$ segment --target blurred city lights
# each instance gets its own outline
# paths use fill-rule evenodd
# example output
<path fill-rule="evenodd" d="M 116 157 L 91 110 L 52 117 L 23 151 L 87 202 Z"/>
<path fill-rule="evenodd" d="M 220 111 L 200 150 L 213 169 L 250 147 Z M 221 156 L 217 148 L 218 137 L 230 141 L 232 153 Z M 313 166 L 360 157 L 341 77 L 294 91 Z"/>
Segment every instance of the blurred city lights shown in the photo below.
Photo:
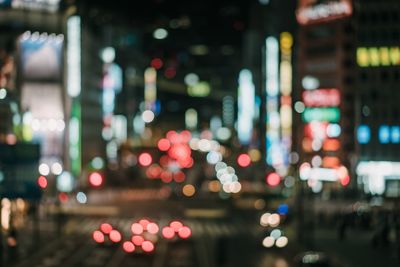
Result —
<path fill-rule="evenodd" d="M 87 198 L 86 194 L 82 192 L 78 192 L 76 196 L 77 201 L 81 204 L 86 204 L 87 202 Z"/>
<path fill-rule="evenodd" d="M 100 231 L 97 230 L 93 232 L 93 238 L 95 242 L 100 243 L 104 243 L 105 239 L 104 234 Z"/>
<path fill-rule="evenodd" d="M 157 234 L 159 230 L 159 228 L 157 224 L 155 223 L 150 223 L 146 226 L 148 227 L 146 228 L 149 233 L 153 234 Z"/>
<path fill-rule="evenodd" d="M 115 243 L 117 243 L 121 241 L 122 237 L 120 232 L 116 230 L 111 230 L 110 234 L 109 235 L 110 240 Z"/>
<path fill-rule="evenodd" d="M 184 81 L 187 86 L 195 86 L 199 81 L 199 76 L 197 74 L 193 73 L 191 73 L 187 74 L 184 78 Z"/>
<path fill-rule="evenodd" d="M 114 48 L 112 47 L 107 47 L 103 49 L 102 48 L 101 55 L 100 53 L 101 58 L 104 63 L 112 63 L 114 61 L 116 53 Z"/>
<path fill-rule="evenodd" d="M 268 236 L 264 238 L 262 243 L 264 247 L 269 248 L 273 247 L 274 243 L 275 243 L 275 239 L 273 238 L 274 237 Z"/>
<path fill-rule="evenodd" d="M 277 173 L 271 173 L 267 175 L 266 180 L 267 184 L 271 186 L 276 186 L 280 184 L 281 178 Z"/>
<path fill-rule="evenodd" d="M 163 237 L 167 239 L 171 239 L 175 236 L 175 232 L 174 229 L 168 226 L 166 228 L 165 226 L 162 230 L 162 233 Z"/>
<path fill-rule="evenodd" d="M 284 236 L 279 237 L 276 241 L 276 246 L 280 248 L 281 248 L 285 247 L 288 243 L 288 238 Z"/>
<path fill-rule="evenodd" d="M 60 175 L 61 174 L 63 170 L 62 165 L 58 162 L 56 162 L 52 164 L 51 167 L 51 172 L 56 175 Z"/>
<path fill-rule="evenodd" d="M 156 58 L 152 59 L 152 60 L 150 64 L 153 68 L 157 69 L 157 70 L 162 68 L 163 64 L 163 61 L 159 58 Z"/>
<path fill-rule="evenodd" d="M 144 252 L 148 252 L 148 253 L 153 251 L 154 249 L 154 244 L 152 242 L 148 241 L 144 241 L 142 244 L 142 248 Z"/>
<path fill-rule="evenodd" d="M 190 184 L 188 184 L 183 187 L 182 192 L 186 197 L 192 197 L 196 192 L 196 190 L 194 186 Z"/>
<path fill-rule="evenodd" d="M 47 164 L 43 163 L 39 165 L 39 169 L 38 169 L 40 174 L 44 176 L 45 176 L 49 175 L 50 171 L 50 167 Z"/>
<path fill-rule="evenodd" d="M 162 151 L 168 151 L 170 149 L 171 145 L 168 139 L 163 138 L 159 140 L 157 145 L 158 145 L 159 150 Z"/>
<path fill-rule="evenodd" d="M 145 123 L 150 123 L 154 120 L 155 116 L 154 112 L 150 110 L 145 110 L 142 114 L 142 118 Z"/>
<path fill-rule="evenodd" d="M 140 154 L 138 160 L 139 163 L 143 166 L 150 166 L 152 162 L 152 157 L 149 153 L 143 152 L 145 153 Z"/>
<path fill-rule="evenodd" d="M 0 91 L 0 100 L 5 99 L 7 95 L 7 90 L 5 88 L 1 88 Z"/>
<path fill-rule="evenodd" d="M 102 185 L 103 183 L 103 178 L 101 174 L 97 172 L 94 172 L 89 175 L 89 183 L 93 186 L 97 187 Z"/>
<path fill-rule="evenodd" d="M 180 228 L 178 232 L 179 237 L 183 239 L 186 239 L 190 237 L 191 235 L 191 229 L 189 227 L 185 226 L 184 226 Z"/>
<path fill-rule="evenodd" d="M 169 226 L 176 232 L 177 232 L 183 227 L 183 223 L 179 221 L 172 221 Z"/>
<path fill-rule="evenodd" d="M 133 234 L 139 235 L 143 233 L 144 227 L 145 226 L 143 226 L 139 223 L 133 223 L 131 226 L 131 230 Z"/>
<path fill-rule="evenodd" d="M 106 223 L 102 223 L 100 226 L 100 230 L 105 234 L 110 234 L 110 233 L 113 229 L 114 228 L 110 225 L 112 224 Z"/>
<path fill-rule="evenodd" d="M 156 39 L 160 40 L 165 39 L 168 35 L 168 34 L 167 30 L 166 30 L 162 28 L 157 28 L 153 33 L 153 37 Z"/>
<path fill-rule="evenodd" d="M 251 161 L 251 159 L 249 155 L 247 154 L 240 154 L 237 159 L 237 162 L 239 166 L 244 167 L 248 167 L 250 165 Z"/>
<path fill-rule="evenodd" d="M 64 171 L 57 177 L 56 184 L 58 191 L 63 192 L 70 192 L 73 190 L 74 186 L 74 178 L 70 172 Z"/>
<path fill-rule="evenodd" d="M 125 241 L 123 244 L 123 250 L 128 253 L 130 253 L 134 251 L 135 251 L 135 246 L 132 242 L 128 241 Z"/>
<path fill-rule="evenodd" d="M 133 235 L 131 239 L 134 245 L 139 246 L 141 246 L 144 241 L 144 238 L 142 236 L 138 235 Z"/>
<path fill-rule="evenodd" d="M 268 225 L 272 227 L 277 227 L 280 223 L 280 218 L 279 214 L 274 213 L 269 216 L 268 215 L 267 221 Z"/>
<path fill-rule="evenodd" d="M 275 229 L 271 231 L 270 236 L 274 238 L 276 240 L 281 237 L 282 233 L 279 229 Z"/>
<path fill-rule="evenodd" d="M 39 180 L 37 181 L 39 186 L 43 189 L 45 189 L 47 187 L 48 183 L 47 179 L 45 178 L 47 177 L 41 176 L 37 179 Z"/>
<path fill-rule="evenodd" d="M 260 218 L 260 225 L 265 227 L 269 225 L 268 220 L 268 219 L 271 215 L 271 213 L 264 213 Z"/>

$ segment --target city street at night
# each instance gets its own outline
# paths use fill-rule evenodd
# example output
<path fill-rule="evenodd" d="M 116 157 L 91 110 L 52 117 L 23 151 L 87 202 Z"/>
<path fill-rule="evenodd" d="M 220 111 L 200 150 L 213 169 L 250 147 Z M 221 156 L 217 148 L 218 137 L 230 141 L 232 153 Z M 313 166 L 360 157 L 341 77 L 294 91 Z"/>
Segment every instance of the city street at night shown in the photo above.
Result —
<path fill-rule="evenodd" d="M 160 0 L 135 1 L 77 0 L 0 0 L 0 267 L 381 267 L 400 267 L 400 89 L 400 0 L 229 0 L 206 1 Z"/>

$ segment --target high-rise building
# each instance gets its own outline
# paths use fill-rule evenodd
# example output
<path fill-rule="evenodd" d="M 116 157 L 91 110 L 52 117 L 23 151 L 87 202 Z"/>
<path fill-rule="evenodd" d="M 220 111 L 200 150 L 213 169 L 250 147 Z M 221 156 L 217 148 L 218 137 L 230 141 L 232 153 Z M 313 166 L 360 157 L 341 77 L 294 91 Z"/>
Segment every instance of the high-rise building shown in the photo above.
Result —
<path fill-rule="evenodd" d="M 400 92 L 397 87 L 400 80 L 400 48 L 399 44 L 400 32 L 400 3 L 395 0 L 383 0 L 379 1 L 363 0 L 357 0 L 354 5 L 356 9 L 354 20 L 356 32 L 356 60 L 357 68 L 356 79 L 358 100 L 356 108 L 357 122 L 356 136 L 357 140 L 358 160 L 357 171 L 360 188 L 366 193 L 376 194 L 391 197 L 398 197 L 400 193 L 400 109 L 399 105 L 400 97 Z"/>
<path fill-rule="evenodd" d="M 354 66 L 354 34 L 351 19 L 353 9 L 351 2 L 346 0 L 338 1 L 305 1 L 299 1 L 296 13 L 297 20 L 299 24 L 297 44 L 297 61 L 296 96 L 297 100 L 294 104 L 294 108 L 299 115 L 296 119 L 297 148 L 300 153 L 300 179 L 306 180 L 314 192 L 321 192 L 324 187 L 337 188 L 336 184 L 348 185 L 352 176 L 352 160 L 354 149 L 354 105 L 355 95 L 353 74 Z"/>

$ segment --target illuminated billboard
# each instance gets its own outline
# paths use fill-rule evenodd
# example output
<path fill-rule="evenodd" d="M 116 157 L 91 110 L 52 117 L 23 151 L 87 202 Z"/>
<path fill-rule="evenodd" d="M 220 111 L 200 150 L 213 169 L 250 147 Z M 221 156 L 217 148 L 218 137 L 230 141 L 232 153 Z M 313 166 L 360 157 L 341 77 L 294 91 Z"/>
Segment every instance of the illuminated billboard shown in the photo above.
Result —
<path fill-rule="evenodd" d="M 59 9 L 59 5 L 61 0 L 12 0 L 11 4 L 12 8 L 19 9 L 23 9 L 34 10 L 43 11 L 54 12 L 58 10 Z M 6 0 L 5 2 L 10 2 L 10 0 L 8 1 Z"/>
<path fill-rule="evenodd" d="M 313 90 L 305 91 L 303 93 L 303 100 L 305 105 L 311 107 L 321 107 L 338 106 L 340 105 L 340 101 L 341 99 L 339 90 L 335 89 L 321 89 L 317 90 Z"/>
<path fill-rule="evenodd" d="M 346 17 L 351 16 L 353 11 L 351 0 L 318 0 L 320 1 L 312 0 L 299 0 L 298 8 L 296 12 L 297 21 L 303 25 L 321 23 L 339 19 Z"/>
<path fill-rule="evenodd" d="M 400 47 L 358 47 L 357 50 L 357 62 L 358 66 L 363 67 L 372 67 L 387 66 L 391 66 L 400 65 Z"/>
<path fill-rule="evenodd" d="M 240 70 L 239 78 L 238 99 L 238 134 L 239 140 L 241 144 L 248 145 L 251 139 L 253 128 L 254 109 L 255 101 L 255 89 L 254 85 L 251 71 L 247 69 Z"/>
<path fill-rule="evenodd" d="M 21 73 L 24 80 L 35 81 L 57 81 L 61 80 L 62 70 L 62 57 L 63 35 L 48 34 L 46 33 L 39 34 L 38 32 L 33 33 L 25 32 L 20 38 L 19 40 L 21 64 Z"/>
<path fill-rule="evenodd" d="M 318 121 L 321 122 L 339 122 L 340 118 L 340 112 L 339 108 L 335 107 L 332 107 L 328 108 L 306 108 L 302 115 L 303 121 L 306 122 Z"/>

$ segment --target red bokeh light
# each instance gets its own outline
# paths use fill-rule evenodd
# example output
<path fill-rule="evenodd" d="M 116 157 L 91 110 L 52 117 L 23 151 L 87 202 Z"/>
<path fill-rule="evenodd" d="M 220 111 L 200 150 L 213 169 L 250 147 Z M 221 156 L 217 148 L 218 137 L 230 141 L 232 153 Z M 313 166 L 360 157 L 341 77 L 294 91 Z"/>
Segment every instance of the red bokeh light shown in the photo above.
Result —
<path fill-rule="evenodd" d="M 159 150 L 164 151 L 168 151 L 168 150 L 171 146 L 171 145 L 168 139 L 164 138 L 162 140 L 161 138 L 158 142 L 158 146 Z"/>
<path fill-rule="evenodd" d="M 171 172 L 167 171 L 164 171 L 162 172 L 160 177 L 161 177 L 162 182 L 167 183 L 173 182 L 172 181 L 173 177 Z"/>
<path fill-rule="evenodd" d="M 276 173 L 271 173 L 266 177 L 266 181 L 268 185 L 272 186 L 276 186 L 280 183 L 281 179 L 279 175 Z"/>
<path fill-rule="evenodd" d="M 165 167 L 168 166 L 170 159 L 167 155 L 164 155 L 160 157 L 160 161 L 159 161 L 161 166 Z"/>
<path fill-rule="evenodd" d="M 164 77 L 171 79 L 175 77 L 176 75 L 176 69 L 171 67 L 168 67 L 165 71 L 164 75 L 166 76 Z"/>
<path fill-rule="evenodd" d="M 134 223 L 131 225 L 131 229 L 132 233 L 137 234 L 137 235 L 142 234 L 144 229 L 143 229 L 144 227 L 139 223 Z"/>
<path fill-rule="evenodd" d="M 141 246 L 144 241 L 144 238 L 143 237 L 139 235 L 136 235 L 131 238 L 131 239 L 134 245 L 139 246 Z"/>
<path fill-rule="evenodd" d="M 189 142 L 192 136 L 191 132 L 187 130 L 185 130 L 180 133 L 181 139 L 182 142 L 187 143 Z"/>
<path fill-rule="evenodd" d="M 183 226 L 183 224 L 181 222 L 177 221 L 173 221 L 170 223 L 170 227 L 176 232 L 178 232 Z"/>
<path fill-rule="evenodd" d="M 345 177 L 340 180 L 340 181 L 342 185 L 343 186 L 347 186 L 350 182 L 350 177 L 349 175 L 345 175 L 347 176 L 343 176 Z"/>
<path fill-rule="evenodd" d="M 100 231 L 97 230 L 93 232 L 93 238 L 95 242 L 99 243 L 103 243 L 105 239 L 104 236 L 104 234 Z"/>
<path fill-rule="evenodd" d="M 47 179 L 45 178 L 47 177 L 41 176 L 37 179 L 39 180 L 37 181 L 40 188 L 45 189 L 47 187 L 48 183 Z"/>
<path fill-rule="evenodd" d="M 105 234 L 109 234 L 113 229 L 113 227 L 108 223 L 102 223 L 100 226 L 100 230 Z"/>
<path fill-rule="evenodd" d="M 110 240 L 115 243 L 120 242 L 122 238 L 122 237 L 119 231 L 116 230 L 112 230 L 109 235 Z"/>
<path fill-rule="evenodd" d="M 148 219 L 141 219 L 140 221 L 139 219 L 139 224 L 144 228 L 142 229 L 146 229 L 148 225 L 150 222 Z"/>
<path fill-rule="evenodd" d="M 152 156 L 148 153 L 145 152 L 145 153 L 140 154 L 138 159 L 139 163 L 143 166 L 147 166 L 151 165 L 152 161 Z"/>
<path fill-rule="evenodd" d="M 58 197 L 60 201 L 60 202 L 64 203 L 68 201 L 69 198 L 67 194 L 63 192 L 59 194 Z"/>
<path fill-rule="evenodd" d="M 250 165 L 251 161 L 251 159 L 249 155 L 247 154 L 240 154 L 237 159 L 237 162 L 239 166 L 244 167 L 248 167 Z"/>
<path fill-rule="evenodd" d="M 102 185 L 103 181 L 103 178 L 101 174 L 97 172 L 94 172 L 89 175 L 89 183 L 93 186 L 99 187 L 98 186 Z"/>
<path fill-rule="evenodd" d="M 129 241 L 125 241 L 123 244 L 123 250 L 128 253 L 130 253 L 134 251 L 135 249 L 135 247 L 133 243 Z"/>
<path fill-rule="evenodd" d="M 180 141 L 180 136 L 177 132 L 170 130 L 172 131 L 168 131 L 166 135 L 167 139 L 173 144 L 181 142 Z"/>
<path fill-rule="evenodd" d="M 159 228 L 157 224 L 155 223 L 149 223 L 147 226 L 147 231 L 151 234 L 157 234 L 159 230 Z"/>
<path fill-rule="evenodd" d="M 186 178 L 185 174 L 181 171 L 177 171 L 179 172 L 174 173 L 173 178 L 175 182 L 180 183 L 184 182 Z"/>
<path fill-rule="evenodd" d="M 191 229 L 189 227 L 185 226 L 183 226 L 178 232 L 179 237 L 183 239 L 186 239 L 190 237 L 192 232 L 191 233 Z"/>
<path fill-rule="evenodd" d="M 162 233 L 163 237 L 167 239 L 171 239 L 175 236 L 175 232 L 173 228 L 166 226 L 168 227 L 164 227 L 162 230 Z"/>
<path fill-rule="evenodd" d="M 154 68 L 158 70 L 158 69 L 162 68 L 163 64 L 163 61 L 159 58 L 155 58 L 151 60 L 151 66 Z"/>
<path fill-rule="evenodd" d="M 148 241 L 144 241 L 142 244 L 142 248 L 144 252 L 152 252 L 154 249 L 154 244 L 152 242 Z"/>

